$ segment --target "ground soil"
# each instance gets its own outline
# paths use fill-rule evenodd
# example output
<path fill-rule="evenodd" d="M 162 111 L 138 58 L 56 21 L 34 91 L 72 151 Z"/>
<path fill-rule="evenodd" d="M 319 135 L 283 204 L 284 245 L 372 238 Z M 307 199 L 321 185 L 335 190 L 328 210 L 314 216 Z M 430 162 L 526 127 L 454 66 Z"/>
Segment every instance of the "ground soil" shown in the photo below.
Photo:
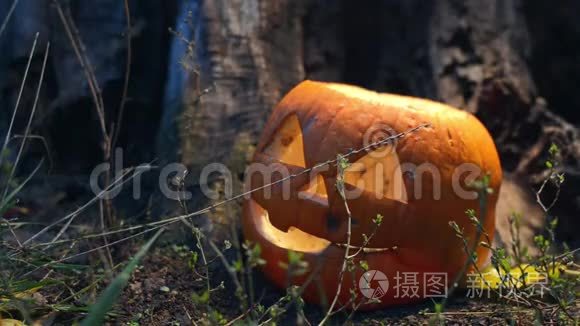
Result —
<path fill-rule="evenodd" d="M 196 319 L 206 314 L 206 308 L 198 306 L 191 300 L 192 293 L 203 291 L 205 285 L 204 281 L 196 278 L 188 265 L 187 258 L 183 257 L 171 247 L 165 247 L 154 251 L 134 275 L 115 312 L 118 316 L 115 322 L 125 322 L 136 321 L 143 325 L 164 325 L 173 324 L 192 325 L 190 318 Z M 535 315 L 534 310 L 509 305 L 491 300 L 475 299 L 467 299 L 464 293 L 458 293 L 442 315 L 448 325 L 502 325 L 507 324 L 526 325 L 534 323 Z M 429 323 L 433 318 L 433 303 L 427 302 L 417 305 L 395 307 L 381 311 L 369 312 L 358 312 L 352 321 L 354 324 L 367 325 L 409 325 Z M 211 306 L 218 310 L 230 321 L 242 313 L 231 291 L 227 291 L 227 284 L 226 289 L 212 292 Z M 263 302 L 266 305 L 284 294 L 273 288 L 259 273 L 256 277 L 257 291 L 263 291 Z M 320 307 L 306 304 L 305 313 L 311 324 L 319 322 L 323 316 Z M 286 317 L 281 319 L 279 325 L 292 325 L 296 323 L 293 312 L 289 311 Z M 215 284 L 227 275 L 215 275 Z M 345 318 L 339 315 L 334 322 L 343 323 Z"/>

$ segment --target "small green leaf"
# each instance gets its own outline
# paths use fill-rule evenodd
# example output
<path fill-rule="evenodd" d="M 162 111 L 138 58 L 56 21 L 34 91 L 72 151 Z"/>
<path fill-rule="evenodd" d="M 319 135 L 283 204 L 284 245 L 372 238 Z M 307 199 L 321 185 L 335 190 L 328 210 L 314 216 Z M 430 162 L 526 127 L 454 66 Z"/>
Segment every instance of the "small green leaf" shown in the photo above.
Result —
<path fill-rule="evenodd" d="M 499 262 L 502 269 L 507 273 L 511 270 L 511 266 L 507 258 L 501 258 Z"/>
<path fill-rule="evenodd" d="M 552 156 L 554 156 L 558 154 L 560 150 L 558 146 L 556 144 L 552 143 L 549 148 L 549 154 Z"/>
<path fill-rule="evenodd" d="M 373 223 L 374 223 L 378 226 L 380 226 L 383 220 L 383 216 L 381 214 L 377 214 L 375 218 L 373 219 Z"/>
<path fill-rule="evenodd" d="M 296 252 L 292 250 L 289 250 L 288 253 L 288 261 L 290 265 L 296 265 L 300 263 L 302 261 L 303 255 L 302 253 Z"/>
<path fill-rule="evenodd" d="M 365 271 L 368 271 L 369 267 L 368 262 L 365 260 L 361 260 L 359 263 L 360 267 Z"/>
<path fill-rule="evenodd" d="M 198 252 L 192 251 L 190 255 L 190 257 L 188 261 L 188 266 L 191 270 L 195 270 L 198 260 L 199 255 Z"/>
<path fill-rule="evenodd" d="M 197 304 L 205 304 L 209 302 L 210 295 L 208 290 L 205 290 L 201 295 L 195 292 L 192 293 L 192 301 Z"/>
<path fill-rule="evenodd" d="M 558 218 L 554 218 L 551 222 L 550 220 L 550 228 L 553 230 L 555 230 L 558 224 Z"/>
<path fill-rule="evenodd" d="M 242 270 L 243 264 L 241 260 L 239 258 L 238 260 L 234 261 L 232 266 L 233 268 L 236 272 L 240 272 Z"/>
<path fill-rule="evenodd" d="M 435 306 L 434 307 L 435 313 L 439 314 L 443 312 L 443 305 L 440 303 L 435 303 Z"/>

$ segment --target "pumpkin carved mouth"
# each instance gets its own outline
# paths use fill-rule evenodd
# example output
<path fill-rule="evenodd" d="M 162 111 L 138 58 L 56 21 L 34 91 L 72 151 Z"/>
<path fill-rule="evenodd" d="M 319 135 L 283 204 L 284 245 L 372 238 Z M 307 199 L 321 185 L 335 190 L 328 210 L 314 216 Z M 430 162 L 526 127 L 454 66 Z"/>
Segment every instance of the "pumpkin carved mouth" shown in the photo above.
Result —
<path fill-rule="evenodd" d="M 262 232 L 264 237 L 281 248 L 298 252 L 304 252 L 320 254 L 330 246 L 335 246 L 338 248 L 346 248 L 346 243 L 333 243 L 325 239 L 317 237 L 292 226 L 286 231 L 278 230 L 270 221 L 268 212 L 256 203 L 252 202 L 252 209 L 256 215 L 256 219 Z M 390 251 L 397 250 L 399 247 L 383 248 L 360 247 L 351 245 L 350 248 L 354 250 L 362 249 L 365 253 Z"/>
<path fill-rule="evenodd" d="M 317 237 L 294 227 L 289 227 L 287 231 L 282 231 L 275 227 L 270 221 L 268 212 L 256 203 L 254 201 L 251 205 L 253 210 L 256 215 L 256 221 L 264 237 L 281 248 L 298 252 L 321 253 L 331 245 L 331 242 L 325 239 Z"/>
<path fill-rule="evenodd" d="M 311 267 L 310 273 L 320 273 L 326 277 L 318 282 L 327 298 L 335 294 L 347 240 L 348 217 L 344 199 L 336 186 L 338 178 L 336 165 L 321 163 L 334 161 L 338 154 L 353 153 L 349 158 L 350 164 L 340 178 L 351 215 L 351 250 L 365 248 L 355 260 L 365 260 L 370 268 L 380 271 L 392 279 L 401 273 L 445 273 L 451 280 L 467 260 L 460 241 L 449 227 L 449 221 L 455 220 L 469 238 L 477 232 L 465 215 L 466 209 L 474 209 L 479 215 L 482 211 L 477 198 L 467 199 L 457 196 L 456 183 L 465 185 L 466 180 L 455 181 L 453 173 L 457 166 L 469 162 L 481 168 L 481 174 L 490 173 L 490 186 L 494 191 L 486 202 L 484 227 L 491 236 L 494 231 L 495 205 L 501 180 L 501 169 L 496 149 L 488 132 L 475 117 L 465 112 L 431 101 L 389 94 L 380 94 L 352 86 L 305 81 L 285 96 L 272 113 L 260 138 L 246 182 L 247 189 L 257 189 L 244 204 L 243 230 L 246 238 L 260 245 L 265 262 L 264 273 L 280 287 L 288 286 L 287 272 L 279 266 L 287 260 L 289 250 L 300 252 Z M 426 122 L 433 126 L 406 136 L 398 142 L 365 151 L 355 151 L 377 141 L 366 132 L 376 125 L 388 125 L 396 135 Z M 423 298 L 401 298 L 386 294 L 379 305 L 364 308 L 370 309 L 388 305 L 418 301 Z M 306 288 L 305 299 L 316 303 L 320 302 L 320 288 Z M 362 273 L 344 277 L 344 288 L 349 289 Z M 487 248 L 478 251 L 478 264 L 483 264 L 488 254 Z M 379 227 L 372 221 L 379 214 L 385 218 Z M 349 290 L 340 295 L 345 302 L 350 299 Z M 299 284 L 305 281 L 306 275 L 293 280 Z M 366 237 L 375 234 L 368 243 Z M 433 169 L 421 169 L 427 165 Z"/>

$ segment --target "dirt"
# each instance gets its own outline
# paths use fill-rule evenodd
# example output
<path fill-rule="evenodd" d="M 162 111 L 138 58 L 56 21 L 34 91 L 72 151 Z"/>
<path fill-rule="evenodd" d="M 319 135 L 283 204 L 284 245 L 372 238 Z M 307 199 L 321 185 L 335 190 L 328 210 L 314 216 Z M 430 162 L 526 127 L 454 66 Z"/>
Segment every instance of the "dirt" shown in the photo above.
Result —
<path fill-rule="evenodd" d="M 192 319 L 199 324 L 199 320 L 207 318 L 207 308 L 203 305 L 195 304 L 192 299 L 192 293 L 202 293 L 205 288 L 205 281 L 196 276 L 188 265 L 188 257 L 174 247 L 169 246 L 154 250 L 133 276 L 114 313 L 118 316 L 111 324 L 137 322 L 141 325 L 193 325 Z M 506 324 L 523 325 L 532 324 L 535 318 L 534 311 L 488 300 L 471 300 L 466 298 L 464 293 L 460 293 L 451 302 L 442 316 L 448 325 L 501 325 Z M 409 325 L 429 323 L 435 317 L 433 313 L 433 303 L 427 302 L 417 305 L 395 307 L 381 311 L 356 313 L 352 321 L 354 324 L 369 325 Z M 218 310 L 227 320 L 231 320 L 243 313 L 232 292 L 228 291 L 227 276 L 223 272 L 212 276 L 212 287 L 223 281 L 227 282 L 225 289 L 212 291 L 210 304 L 212 308 Z M 256 292 L 262 294 L 262 302 L 266 307 L 284 294 L 280 291 L 276 290 L 258 273 L 256 277 Z M 317 323 L 323 318 L 322 310 L 317 306 L 306 304 L 305 314 L 311 324 Z M 295 313 L 292 309 L 279 321 L 280 325 L 296 325 Z M 334 322 L 341 324 L 346 321 L 344 316 L 337 316 Z"/>

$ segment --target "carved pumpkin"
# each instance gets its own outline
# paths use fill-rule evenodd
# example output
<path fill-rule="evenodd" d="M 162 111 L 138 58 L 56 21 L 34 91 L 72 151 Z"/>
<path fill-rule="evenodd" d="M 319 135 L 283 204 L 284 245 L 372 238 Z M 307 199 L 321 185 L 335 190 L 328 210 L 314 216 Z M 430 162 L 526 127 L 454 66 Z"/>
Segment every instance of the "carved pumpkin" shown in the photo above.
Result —
<path fill-rule="evenodd" d="M 313 271 L 317 276 L 304 292 L 305 300 L 316 303 L 330 302 L 336 293 L 347 240 L 348 217 L 343 199 L 336 188 L 337 170 L 335 164 L 317 168 L 308 174 L 299 172 L 369 144 L 369 131 L 375 126 L 389 126 L 393 133 L 400 133 L 424 123 L 431 125 L 407 135 L 395 143 L 361 152 L 349 157 L 350 166 L 344 173 L 345 190 L 352 194 L 347 200 L 352 216 L 351 246 L 364 246 L 364 235 L 375 233 L 363 252 L 354 261 L 366 260 L 369 270 L 384 272 L 389 283 L 378 304 L 364 304 L 361 309 L 372 309 L 389 305 L 414 302 L 428 297 L 429 273 L 445 273 L 448 286 L 467 261 L 462 244 L 449 225 L 449 221 L 455 221 L 464 231 L 466 237 L 473 241 L 476 231 L 465 214 L 467 209 L 474 209 L 479 217 L 480 207 L 476 193 L 469 188 L 467 183 L 486 174 L 490 175 L 490 186 L 493 190 L 486 200 L 485 230 L 492 236 L 494 232 L 495 206 L 502 176 L 500 164 L 494 143 L 484 126 L 471 114 L 433 101 L 389 94 L 382 94 L 347 85 L 305 81 L 298 85 L 285 96 L 273 111 L 260 138 L 246 182 L 247 189 L 263 188 L 253 193 L 244 203 L 243 231 L 246 239 L 260 245 L 266 264 L 263 268 L 264 274 L 278 286 L 284 288 L 289 285 L 287 272 L 280 263 L 287 263 L 288 250 L 302 253 L 310 272 L 292 279 L 293 284 L 302 284 Z M 353 276 L 350 272 L 345 273 L 339 302 L 345 303 L 351 298 L 349 289 L 356 285 L 364 272 L 359 267 Z M 490 254 L 483 248 L 478 248 L 478 264 L 484 264 Z M 414 287 L 403 294 L 402 281 L 412 281 Z M 384 217 L 378 229 L 373 220 L 379 213 Z"/>

